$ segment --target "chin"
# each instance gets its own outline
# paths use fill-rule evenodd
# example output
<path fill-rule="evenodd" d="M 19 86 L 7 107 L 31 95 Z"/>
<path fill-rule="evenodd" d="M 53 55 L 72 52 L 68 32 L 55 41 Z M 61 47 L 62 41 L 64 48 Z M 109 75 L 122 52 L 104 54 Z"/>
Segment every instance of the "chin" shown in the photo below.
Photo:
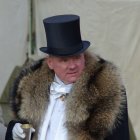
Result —
<path fill-rule="evenodd" d="M 69 80 L 69 83 L 75 83 L 77 80 L 77 78 L 73 78 Z"/>
<path fill-rule="evenodd" d="M 79 77 L 80 76 L 75 75 L 77 76 L 73 75 L 75 76 L 72 75 L 70 77 L 69 75 L 66 79 L 65 77 L 65 82 L 68 84 L 75 83 Z M 67 79 L 68 79 L 68 80 L 67 81 Z"/>

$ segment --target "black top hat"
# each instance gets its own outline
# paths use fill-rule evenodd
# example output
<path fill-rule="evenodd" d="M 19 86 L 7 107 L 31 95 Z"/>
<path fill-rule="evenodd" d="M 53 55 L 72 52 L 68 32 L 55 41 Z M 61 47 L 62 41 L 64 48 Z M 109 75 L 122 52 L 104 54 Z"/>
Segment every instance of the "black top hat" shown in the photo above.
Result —
<path fill-rule="evenodd" d="M 47 47 L 41 47 L 40 50 L 45 53 L 57 56 L 68 56 L 78 54 L 83 52 L 89 47 L 90 43 L 89 41 L 83 41 L 81 40 L 80 27 L 80 17 L 76 15 L 59 15 L 51 17 L 50 17 L 43 20 L 44 25 L 46 34 L 47 42 Z"/>

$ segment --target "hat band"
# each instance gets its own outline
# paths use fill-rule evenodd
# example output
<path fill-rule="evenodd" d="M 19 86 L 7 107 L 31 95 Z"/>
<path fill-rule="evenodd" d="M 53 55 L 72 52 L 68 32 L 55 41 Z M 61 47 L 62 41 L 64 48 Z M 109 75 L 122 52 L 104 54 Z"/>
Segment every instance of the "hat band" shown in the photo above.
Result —
<path fill-rule="evenodd" d="M 83 44 L 81 43 L 75 46 L 73 46 L 69 47 L 71 46 L 67 47 L 53 47 L 49 46 L 47 52 L 48 50 L 48 54 L 57 55 L 69 55 L 74 54 L 79 51 L 83 49 Z"/>

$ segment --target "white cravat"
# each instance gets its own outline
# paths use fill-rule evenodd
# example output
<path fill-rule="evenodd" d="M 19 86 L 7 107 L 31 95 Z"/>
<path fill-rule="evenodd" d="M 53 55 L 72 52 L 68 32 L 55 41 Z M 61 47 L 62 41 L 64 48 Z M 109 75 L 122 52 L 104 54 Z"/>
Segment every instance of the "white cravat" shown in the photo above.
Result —
<path fill-rule="evenodd" d="M 43 123 L 40 129 L 39 134 L 39 139 L 37 140 L 67 140 L 67 131 L 65 127 L 64 128 L 65 116 L 65 106 L 64 101 L 60 100 L 60 96 L 70 93 L 70 92 L 72 88 L 72 84 L 67 84 L 69 85 L 64 84 L 55 74 L 54 82 L 52 82 L 50 89 L 50 102 L 48 108 L 47 110 L 46 108 L 46 112 Z"/>

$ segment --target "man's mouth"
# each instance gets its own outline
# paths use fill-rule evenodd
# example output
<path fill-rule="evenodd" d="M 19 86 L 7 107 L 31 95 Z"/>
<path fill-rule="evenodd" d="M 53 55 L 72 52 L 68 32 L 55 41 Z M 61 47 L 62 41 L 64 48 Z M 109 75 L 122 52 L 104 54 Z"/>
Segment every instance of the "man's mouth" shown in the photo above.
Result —
<path fill-rule="evenodd" d="M 77 74 L 77 72 L 70 72 L 67 74 Z"/>

